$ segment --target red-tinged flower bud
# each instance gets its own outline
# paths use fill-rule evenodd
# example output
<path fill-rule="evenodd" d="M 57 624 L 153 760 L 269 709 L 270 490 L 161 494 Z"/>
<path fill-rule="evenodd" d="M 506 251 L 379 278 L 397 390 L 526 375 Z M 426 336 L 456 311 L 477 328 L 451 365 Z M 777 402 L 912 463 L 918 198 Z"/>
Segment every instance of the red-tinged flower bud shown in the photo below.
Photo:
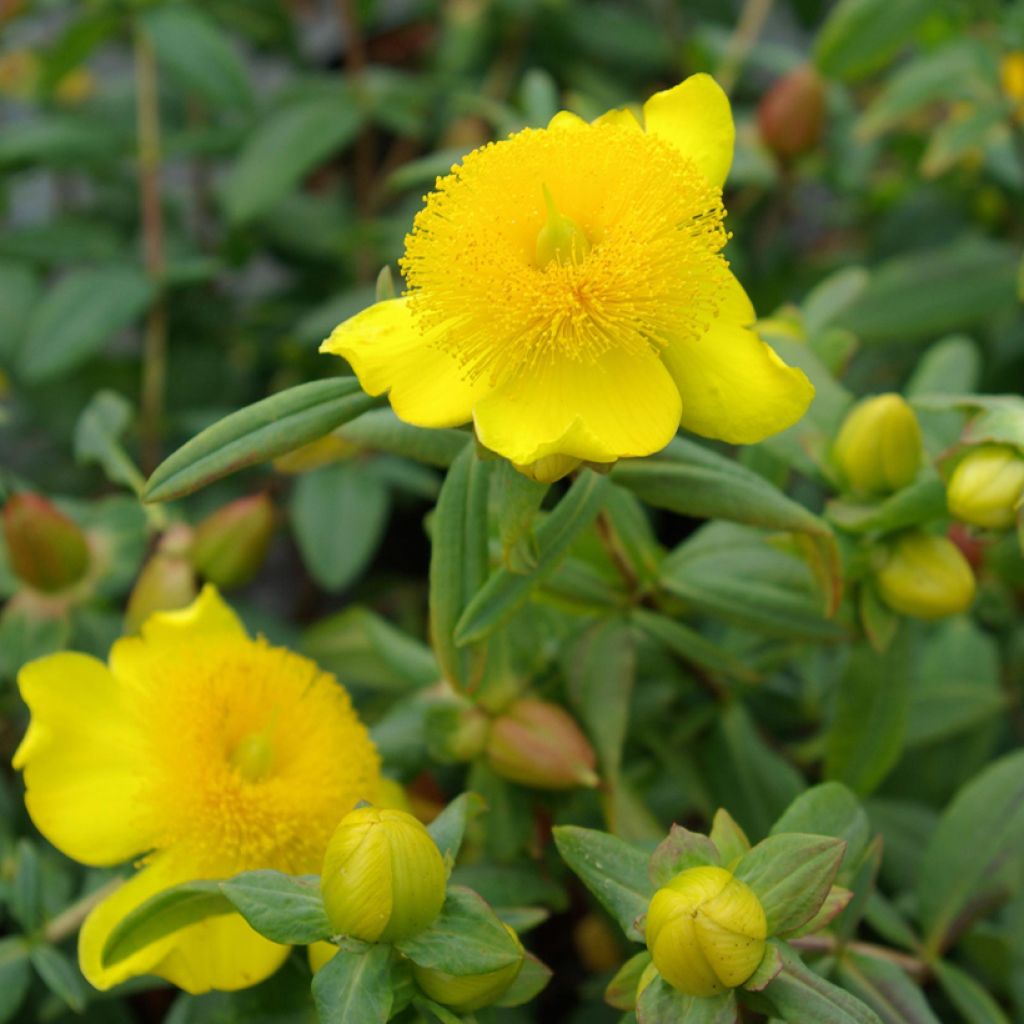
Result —
<path fill-rule="evenodd" d="M 78 525 L 46 499 L 31 493 L 14 495 L 4 506 L 3 523 L 10 565 L 15 574 L 32 588 L 47 593 L 62 591 L 81 581 L 88 571 L 91 558 L 86 535 Z"/>
<path fill-rule="evenodd" d="M 766 146 L 782 160 L 790 160 L 815 148 L 821 140 L 825 121 L 825 84 L 818 72 L 809 64 L 789 73 L 777 81 L 761 100 L 758 107 L 758 124 L 761 137 Z"/>
<path fill-rule="evenodd" d="M 222 590 L 243 585 L 253 578 L 264 562 L 274 530 L 275 516 L 273 504 L 265 492 L 231 502 L 204 519 L 196 528 L 191 551 L 192 565 L 199 574 Z"/>
<path fill-rule="evenodd" d="M 192 603 L 199 591 L 194 570 L 185 555 L 191 543 L 192 530 L 186 526 L 177 524 L 164 534 L 156 551 L 140 572 L 127 603 L 124 631 L 135 634 L 149 616 L 157 612 L 178 610 Z"/>
<path fill-rule="evenodd" d="M 580 786 L 596 787 L 599 779 L 595 771 L 596 760 L 593 748 L 573 718 L 558 705 L 530 698 L 516 701 L 493 722 L 488 740 L 486 754 L 491 767 L 499 776 L 526 786 L 543 789 L 565 789 Z"/>

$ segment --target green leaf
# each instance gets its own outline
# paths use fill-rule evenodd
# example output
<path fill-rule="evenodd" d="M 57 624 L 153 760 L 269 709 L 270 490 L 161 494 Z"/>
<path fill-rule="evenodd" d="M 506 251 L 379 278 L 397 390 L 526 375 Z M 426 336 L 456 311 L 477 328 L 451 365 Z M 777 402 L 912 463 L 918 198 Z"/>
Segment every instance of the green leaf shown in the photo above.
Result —
<path fill-rule="evenodd" d="M 548 485 L 539 483 L 522 474 L 508 461 L 502 460 L 496 467 L 493 475 L 491 501 L 497 521 L 499 538 L 502 551 L 502 564 L 514 572 L 528 572 L 536 566 L 536 545 L 532 530 L 536 516 L 549 489 Z"/>
<path fill-rule="evenodd" d="M 300 183 L 302 178 L 330 156 L 347 146 L 357 135 L 363 122 L 363 116 L 350 92 L 339 89 L 332 95 L 317 93 L 303 97 L 260 119 L 256 131 L 249 137 L 223 185 L 222 196 L 229 220 L 235 224 L 245 223 L 269 211 Z"/>
<path fill-rule="evenodd" d="M 221 883 L 219 888 L 254 930 L 275 942 L 285 945 L 306 945 L 331 936 L 332 929 L 323 906 L 318 877 L 294 877 L 271 870 L 257 870 L 242 873 Z"/>
<path fill-rule="evenodd" d="M 743 830 L 726 809 L 720 808 L 715 812 L 712 822 L 712 826 L 709 837 L 717 850 L 723 865 L 729 866 L 746 854 L 751 848 L 750 841 Z"/>
<path fill-rule="evenodd" d="M 334 592 L 342 590 L 357 580 L 375 555 L 387 524 L 390 505 L 389 491 L 357 463 L 340 462 L 300 475 L 292 494 L 290 512 L 296 541 L 309 574 L 325 589 Z"/>
<path fill-rule="evenodd" d="M 1010 1020 L 987 991 L 980 984 L 964 971 L 950 963 L 941 960 L 934 964 L 935 973 L 941 987 L 960 1013 L 967 1024 L 1010 1024 Z"/>
<path fill-rule="evenodd" d="M 783 968 L 771 983 L 764 989 L 764 995 L 770 1000 L 776 1015 L 793 1024 L 801 1024 L 812 1021 L 816 1024 L 883 1024 L 876 1013 L 853 995 L 833 985 L 808 968 L 788 946 L 781 944 L 778 948 L 783 960 Z"/>
<path fill-rule="evenodd" d="M 814 287 L 803 300 L 802 307 L 804 328 L 809 338 L 815 338 L 834 323 L 837 318 L 861 293 L 867 285 L 870 278 L 869 274 L 863 267 L 851 266 L 842 269 L 830 275 Z"/>
<path fill-rule="evenodd" d="M 695 630 L 674 619 L 637 607 L 631 613 L 631 620 L 653 639 L 663 644 L 666 648 L 686 662 L 698 665 L 713 672 L 720 672 L 730 677 L 753 683 L 759 679 L 758 673 L 734 655 L 706 638 Z"/>
<path fill-rule="evenodd" d="M 778 941 L 769 940 L 766 945 L 764 954 L 761 961 L 755 971 L 743 984 L 743 988 L 751 992 L 761 992 L 779 974 L 783 967 L 783 963 Z"/>
<path fill-rule="evenodd" d="M 680 872 L 696 867 L 712 865 L 717 866 L 722 863 L 720 852 L 717 847 L 708 836 L 690 831 L 676 824 L 672 824 L 668 835 L 653 852 L 648 863 L 648 876 L 653 886 L 657 888 L 666 884 Z"/>
<path fill-rule="evenodd" d="M 117 334 L 135 321 L 152 301 L 155 289 L 140 269 L 126 265 L 70 271 L 50 290 L 35 308 L 29 323 L 27 335 L 19 353 L 18 371 L 25 380 L 35 385 L 66 373 L 100 352 Z"/>
<path fill-rule="evenodd" d="M 455 632 L 456 643 L 462 646 L 484 639 L 528 601 L 534 588 L 556 569 L 559 562 L 580 533 L 591 525 L 600 511 L 607 483 L 605 477 L 586 469 L 574 482 L 567 493 L 536 530 L 537 564 L 528 574 L 517 574 L 503 568 L 496 570 L 472 599 L 459 619 Z"/>
<path fill-rule="evenodd" d="M 35 932 L 42 922 L 43 912 L 41 861 L 37 847 L 27 838 L 19 839 L 14 851 L 13 864 L 13 877 L 11 881 L 9 903 L 12 915 L 24 931 L 30 933 Z"/>
<path fill-rule="evenodd" d="M 846 842 L 834 837 L 796 833 L 775 834 L 753 847 L 740 861 L 734 871 L 735 877 L 747 883 L 755 892 L 765 911 L 770 936 L 793 931 L 808 921 L 818 912 L 835 880 L 846 848 Z"/>
<path fill-rule="evenodd" d="M 652 961 L 651 954 L 646 949 L 636 954 L 626 961 L 609 982 L 604 993 L 605 1002 L 615 1008 L 627 1011 L 634 1009 L 636 1005 L 636 994 L 641 976 Z"/>
<path fill-rule="evenodd" d="M 339 433 L 344 439 L 373 450 L 410 458 L 423 463 L 443 468 L 449 467 L 458 455 L 470 442 L 471 436 L 468 432 L 454 429 L 428 429 L 416 427 L 399 420 L 390 408 L 371 409 L 342 427 Z"/>
<path fill-rule="evenodd" d="M 466 691 L 476 687 L 482 666 L 479 656 L 457 648 L 454 637 L 456 625 L 472 596 L 479 591 L 487 574 L 488 562 L 487 504 L 493 463 L 478 460 L 474 446 L 467 446 L 454 461 L 442 487 L 433 516 L 431 554 L 429 577 L 429 602 L 431 642 L 444 676 L 457 688 Z"/>
<path fill-rule="evenodd" d="M 31 977 L 29 966 L 29 945 L 23 937 L 11 936 L 0 939 L 0 1024 L 10 1020 L 17 1011 L 27 992 Z"/>
<path fill-rule="evenodd" d="M 818 33 L 815 49 L 816 63 L 825 75 L 851 81 L 858 80 L 884 67 L 916 32 L 932 10 L 931 0 L 903 0 L 899 3 L 891 3 L 886 0 L 839 0 Z"/>
<path fill-rule="evenodd" d="M 946 493 L 944 483 L 936 477 L 918 481 L 891 496 L 875 501 L 856 501 L 848 499 L 833 499 L 827 503 L 826 514 L 830 520 L 849 533 L 891 532 L 911 526 L 926 523 L 946 515 Z"/>
<path fill-rule="evenodd" d="M 571 825 L 556 827 L 552 830 L 556 845 L 562 858 L 618 923 L 628 937 L 642 942 L 643 936 L 636 926 L 637 919 L 645 914 L 654 891 L 647 874 L 648 857 L 644 852 L 607 833 Z"/>
<path fill-rule="evenodd" d="M 533 1000 L 547 985 L 554 973 L 535 956 L 527 952 L 520 970 L 515 979 L 494 1005 L 501 1007 L 513 1007 L 523 1005 Z"/>
<path fill-rule="evenodd" d="M 835 713 L 828 734 L 825 764 L 825 777 L 843 782 L 863 797 L 873 791 L 899 760 L 905 742 L 910 696 L 909 664 L 902 646 L 897 644 L 883 654 L 864 645 L 854 650 L 840 683 Z"/>
<path fill-rule="evenodd" d="M 636 675 L 636 657 L 632 634 L 628 625 L 618 618 L 609 618 L 595 624 L 582 633 L 567 650 L 564 663 L 569 698 L 594 743 L 599 759 L 602 776 L 612 784 L 618 779 L 623 747 L 628 727 L 630 702 Z"/>
<path fill-rule="evenodd" d="M 429 928 L 395 944 L 399 951 L 419 966 L 461 976 L 486 973 L 515 963 L 520 957 L 519 946 L 487 903 L 473 891 L 461 886 L 451 885 L 439 916 Z"/>
<path fill-rule="evenodd" d="M 975 915 L 998 904 L 1020 889 L 1024 868 L 1024 751 L 1018 751 L 992 763 L 959 791 L 943 815 L 924 853 L 917 887 L 920 917 L 929 951 L 940 952 Z"/>
<path fill-rule="evenodd" d="M 884 1024 L 942 1024 L 931 1009 L 919 987 L 902 968 L 890 962 L 846 951 L 837 962 L 837 975 L 843 986 L 862 1000 L 876 1012 Z"/>
<path fill-rule="evenodd" d="M 44 944 L 32 945 L 29 955 L 33 966 L 49 990 L 59 997 L 70 1008 L 77 1013 L 84 1012 L 88 999 L 88 987 L 77 966 L 66 954 L 50 945 Z"/>
<path fill-rule="evenodd" d="M 445 809 L 428 825 L 428 830 L 448 864 L 453 863 L 458 856 L 464 837 L 466 829 L 470 821 L 487 809 L 483 800 L 477 793 L 467 792 L 460 795 L 449 803 Z"/>
<path fill-rule="evenodd" d="M 403 691 L 428 686 L 441 678 L 438 664 L 430 648 L 419 640 L 410 636 L 376 613 L 362 606 L 351 606 L 311 626 L 300 638 L 299 650 L 349 685 L 392 691 Z"/>
<path fill-rule="evenodd" d="M 313 977 L 312 991 L 319 1021 L 323 1024 L 387 1024 L 394 1002 L 392 975 L 392 952 L 390 946 L 377 944 L 362 953 L 340 952 L 331 958 Z"/>
<path fill-rule="evenodd" d="M 968 238 L 929 250 L 915 250 L 912 254 L 895 257 L 875 270 L 870 283 L 860 297 L 841 315 L 841 323 L 860 337 L 865 344 L 906 343 L 939 336 L 987 321 L 999 310 L 1015 307 L 1017 301 L 1015 292 L 1018 252 L 1008 245 Z"/>
<path fill-rule="evenodd" d="M 845 786 L 837 782 L 827 782 L 813 787 L 798 796 L 789 806 L 772 827 L 772 835 L 797 832 L 831 836 L 844 840 L 847 844 L 843 868 L 856 865 L 862 857 L 870 839 L 871 829 L 867 815 L 856 796 Z"/>
<path fill-rule="evenodd" d="M 657 975 L 644 989 L 637 1006 L 637 1024 L 666 1024 L 680 1022 L 687 1024 L 735 1024 L 737 1017 L 736 997 L 731 991 L 718 996 L 704 998 L 682 994 Z"/>
<path fill-rule="evenodd" d="M 234 907 L 221 890 L 220 883 L 213 881 L 185 882 L 158 893 L 138 906 L 118 922 L 109 934 L 101 955 L 102 965 L 112 967 L 150 944 L 178 930 L 210 917 L 233 913 Z"/>
<path fill-rule="evenodd" d="M 18 263 L 0 262 L 0 309 L 5 310 L 0 322 L 0 364 L 10 366 L 17 360 L 33 309 L 37 303 L 41 289 L 38 278 L 29 266 Z"/>
<path fill-rule="evenodd" d="M 215 107 L 248 107 L 253 99 L 245 67 L 234 44 L 200 8 L 178 5 L 157 7 L 144 13 L 141 19 L 142 28 L 152 44 L 158 60 L 185 88 L 197 94 Z"/>
<path fill-rule="evenodd" d="M 338 377 L 303 384 L 278 393 L 232 413 L 195 436 L 158 466 L 147 483 L 145 499 L 151 502 L 172 500 L 190 494 L 214 481 L 251 465 L 271 459 L 319 438 L 373 406 L 377 400 L 365 395 L 354 378 Z"/>
<path fill-rule="evenodd" d="M 111 482 L 125 485 L 140 495 L 145 485 L 144 477 L 119 440 L 131 421 L 134 411 L 129 401 L 114 391 L 104 389 L 95 393 L 80 415 L 74 430 L 74 448 L 76 461 L 83 464 L 94 462 L 100 465 Z"/>

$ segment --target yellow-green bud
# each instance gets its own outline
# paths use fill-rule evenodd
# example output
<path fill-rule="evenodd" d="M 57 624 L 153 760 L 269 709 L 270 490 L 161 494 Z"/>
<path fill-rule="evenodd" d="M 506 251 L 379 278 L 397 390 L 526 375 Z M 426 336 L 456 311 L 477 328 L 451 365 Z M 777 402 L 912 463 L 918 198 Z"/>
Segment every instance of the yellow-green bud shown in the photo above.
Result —
<path fill-rule="evenodd" d="M 646 939 L 655 966 L 666 982 L 685 994 L 701 997 L 709 997 L 739 986 L 751 976 L 761 962 L 766 947 L 767 923 L 763 907 L 752 889 L 723 868 L 709 866 L 686 869 L 656 892 L 647 911 Z"/>
<path fill-rule="evenodd" d="M 47 593 L 62 591 L 81 581 L 88 571 L 91 558 L 86 535 L 76 523 L 45 498 L 31 493 L 21 493 L 10 498 L 3 508 L 3 527 L 10 565 L 16 575 L 34 589 Z"/>
<path fill-rule="evenodd" d="M 201 522 L 195 531 L 191 555 L 192 564 L 203 577 L 220 588 L 227 589 L 243 585 L 253 578 L 264 562 L 274 530 L 275 516 L 273 504 L 265 492 L 233 501 L 217 510 Z"/>
<path fill-rule="evenodd" d="M 855 407 L 843 423 L 833 448 L 834 461 L 845 482 L 853 491 L 869 495 L 879 495 L 894 492 L 909 484 L 917 474 L 922 458 L 922 441 L 920 429 L 914 412 L 901 396 L 891 393 L 864 400 Z"/>
<path fill-rule="evenodd" d="M 437 846 L 423 825 L 411 815 L 401 810 L 375 808 L 367 806 L 352 811 L 343 818 L 329 841 L 322 868 L 321 889 L 327 915 L 336 933 L 370 942 L 397 942 L 416 934 L 430 925 L 439 914 L 446 895 L 446 868 Z"/>
<path fill-rule="evenodd" d="M 911 531 L 900 535 L 890 544 L 884 561 L 875 573 L 875 581 L 882 599 L 895 611 L 915 618 L 931 620 L 959 613 L 967 609 L 974 599 L 975 582 L 971 567 L 958 547 L 947 538 L 928 534 L 921 531 Z"/>
<path fill-rule="evenodd" d="M 558 705 L 535 699 L 520 699 L 512 704 L 493 722 L 487 744 L 486 753 L 491 768 L 502 777 L 525 786 L 544 789 L 565 789 L 580 786 L 595 787 L 599 780 L 595 771 L 596 759 L 593 748 L 573 718 Z"/>
<path fill-rule="evenodd" d="M 951 515 L 962 522 L 975 526 L 994 529 L 1004 529 L 1012 525 L 1024 494 L 1024 457 L 1013 447 L 1006 445 L 986 445 L 970 451 L 955 468 L 947 490 L 948 507 Z"/>
<path fill-rule="evenodd" d="M 416 982 L 425 995 L 434 1001 L 461 1013 L 466 1013 L 491 1005 L 502 996 L 516 978 L 521 970 L 525 955 L 516 933 L 506 924 L 506 930 L 514 940 L 519 951 L 519 959 L 494 971 L 473 975 L 460 976 L 414 965 L 413 971 Z"/>
<path fill-rule="evenodd" d="M 198 594 L 195 572 L 185 555 L 191 544 L 192 530 L 183 524 L 176 524 L 165 533 L 156 551 L 143 567 L 129 596 L 125 616 L 125 632 L 136 633 L 148 617 L 157 612 L 177 610 L 188 606 Z"/>

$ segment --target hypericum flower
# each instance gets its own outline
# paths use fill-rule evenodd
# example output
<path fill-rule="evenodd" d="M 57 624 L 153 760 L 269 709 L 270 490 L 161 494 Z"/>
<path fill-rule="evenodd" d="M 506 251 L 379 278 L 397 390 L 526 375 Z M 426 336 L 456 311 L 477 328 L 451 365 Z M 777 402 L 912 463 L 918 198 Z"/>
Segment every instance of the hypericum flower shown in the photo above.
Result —
<path fill-rule="evenodd" d="M 682 871 L 655 893 L 647 914 L 646 939 L 655 966 L 667 982 L 683 993 L 701 997 L 716 995 L 747 980 L 760 963 L 766 947 L 767 921 L 763 907 L 752 889 L 723 868 L 706 865 Z"/>
<path fill-rule="evenodd" d="M 1016 448 L 1008 445 L 984 445 L 970 451 L 955 468 L 947 489 L 947 501 L 950 514 L 965 523 L 985 528 L 1004 529 L 1011 526 L 1024 499 L 1024 458 Z"/>
<path fill-rule="evenodd" d="M 480 442 L 541 479 L 555 479 L 583 461 L 602 463 L 658 452 L 682 426 L 705 436 L 737 443 L 753 443 L 794 423 L 807 408 L 814 390 L 801 371 L 787 367 L 751 329 L 755 310 L 720 252 L 727 239 L 720 191 L 732 159 L 734 129 L 728 99 L 713 79 L 701 73 L 646 101 L 643 126 L 626 110 L 611 111 L 590 124 L 563 110 L 543 129 L 526 129 L 475 150 L 438 183 L 415 220 L 401 264 L 408 288 L 405 297 L 379 302 L 336 328 L 321 349 L 347 358 L 368 394 L 388 394 L 399 418 L 423 427 L 448 427 L 473 422 Z"/>
<path fill-rule="evenodd" d="M 248 637 L 239 621 L 210 585 L 187 610 L 155 614 L 144 623 L 141 637 L 120 639 L 112 648 L 108 665 L 83 654 L 64 652 L 32 662 L 19 675 L 19 685 L 32 717 L 13 762 L 25 775 L 27 808 L 38 829 L 63 853 L 90 866 L 114 865 L 143 854 L 143 869 L 98 905 L 85 921 L 80 935 L 79 962 L 86 979 L 102 990 L 135 975 L 156 974 L 191 992 L 246 987 L 268 977 L 283 961 L 289 950 L 260 936 L 235 914 L 209 918 L 153 943 L 112 967 L 104 967 L 100 956 L 112 929 L 131 911 L 161 890 L 187 880 L 228 877 L 245 870 L 271 868 L 294 874 L 318 873 L 329 837 L 340 818 L 361 799 L 376 799 L 379 783 L 379 756 L 338 681 L 304 657 Z"/>

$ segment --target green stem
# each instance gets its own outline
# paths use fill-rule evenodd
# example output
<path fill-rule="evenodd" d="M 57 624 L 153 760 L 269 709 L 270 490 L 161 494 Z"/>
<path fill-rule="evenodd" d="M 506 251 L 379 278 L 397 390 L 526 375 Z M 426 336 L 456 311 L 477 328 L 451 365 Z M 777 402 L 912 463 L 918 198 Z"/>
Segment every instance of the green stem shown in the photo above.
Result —
<path fill-rule="evenodd" d="M 58 944 L 76 932 L 92 910 L 123 883 L 121 878 L 112 880 L 74 903 L 49 922 L 43 930 L 43 937 L 49 944 Z"/>
<path fill-rule="evenodd" d="M 931 968 L 927 962 L 916 956 L 871 943 L 856 941 L 842 944 L 835 936 L 823 934 L 805 936 L 790 940 L 790 945 L 798 949 L 817 952 L 836 953 L 845 950 L 873 959 L 888 962 L 900 968 L 917 981 L 925 981 L 929 975 Z"/>

